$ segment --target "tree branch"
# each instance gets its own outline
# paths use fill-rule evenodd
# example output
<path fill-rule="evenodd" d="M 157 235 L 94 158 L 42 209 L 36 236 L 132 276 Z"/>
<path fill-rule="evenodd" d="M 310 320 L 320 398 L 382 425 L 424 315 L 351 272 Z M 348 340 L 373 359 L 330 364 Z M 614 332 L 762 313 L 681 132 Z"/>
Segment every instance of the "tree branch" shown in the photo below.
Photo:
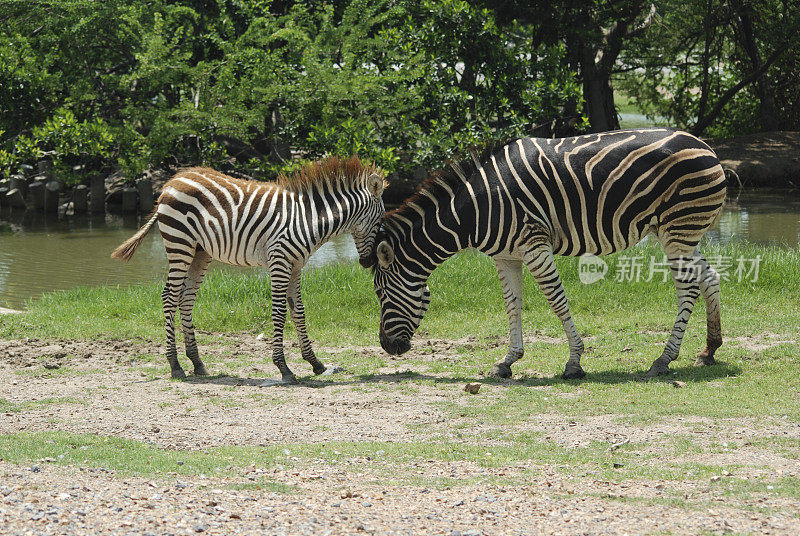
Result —
<path fill-rule="evenodd" d="M 691 133 L 697 136 L 701 135 L 705 129 L 711 125 L 724 107 L 740 90 L 759 79 L 778 58 L 789 48 L 789 44 L 777 47 L 775 51 L 768 57 L 761 67 L 723 93 L 719 100 L 712 110 L 706 115 L 699 118 L 695 125 L 691 130 Z"/>

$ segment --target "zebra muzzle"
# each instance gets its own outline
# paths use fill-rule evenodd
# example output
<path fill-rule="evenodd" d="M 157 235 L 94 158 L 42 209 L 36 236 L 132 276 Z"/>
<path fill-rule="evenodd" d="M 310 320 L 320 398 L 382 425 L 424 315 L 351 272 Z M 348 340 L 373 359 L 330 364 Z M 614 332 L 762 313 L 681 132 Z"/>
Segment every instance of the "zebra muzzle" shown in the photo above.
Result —
<path fill-rule="evenodd" d="M 382 348 L 391 355 L 400 355 L 408 351 L 411 345 L 409 340 L 393 339 L 387 336 L 384 331 L 381 325 L 380 332 L 380 343 Z"/>

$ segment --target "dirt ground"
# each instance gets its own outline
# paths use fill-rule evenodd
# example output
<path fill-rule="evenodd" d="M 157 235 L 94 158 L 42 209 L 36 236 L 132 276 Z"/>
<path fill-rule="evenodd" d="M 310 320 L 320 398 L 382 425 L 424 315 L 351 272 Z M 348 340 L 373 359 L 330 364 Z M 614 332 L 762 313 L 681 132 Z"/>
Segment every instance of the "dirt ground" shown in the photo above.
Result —
<path fill-rule="evenodd" d="M 726 139 L 708 141 L 721 161 L 723 168 L 733 170 L 739 178 L 729 177 L 729 184 L 734 185 L 740 183 L 747 187 L 772 187 L 797 189 L 800 185 L 800 160 L 798 156 L 800 145 L 800 132 L 779 131 L 752 134 Z"/>
<path fill-rule="evenodd" d="M 175 475 L 153 479 L 130 477 L 101 468 L 64 466 L 45 459 L 19 465 L 0 460 L 0 534 L 443 534 L 452 536 L 502 534 L 800 534 L 800 501 L 778 496 L 734 498 L 717 493 L 714 478 L 708 481 L 655 480 L 605 481 L 590 472 L 578 475 L 563 471 L 558 465 L 528 460 L 503 467 L 486 467 L 463 461 L 422 460 L 400 469 L 379 457 L 355 457 L 334 464 L 319 460 L 292 467 L 246 467 L 236 481 L 255 481 L 264 477 L 293 489 L 288 493 L 231 486 L 231 477 Z M 0 434 L 48 430 L 116 436 L 175 450 L 202 450 L 210 447 L 359 441 L 424 442 L 433 438 L 460 441 L 459 424 L 470 423 L 470 434 L 493 434 L 493 425 L 447 414 L 442 404 L 465 397 L 463 382 L 416 382 L 411 390 L 395 373 L 409 370 L 402 360 L 367 381 L 346 372 L 335 381 L 305 381 L 300 386 L 259 388 L 262 378 L 277 377 L 270 362 L 246 363 L 235 374 L 176 382 L 161 374 L 164 364 L 142 356 L 162 355 L 162 345 L 144 341 L 0 340 L 0 398 L 26 409 L 0 414 Z M 546 438 L 568 449 L 598 441 L 614 444 L 647 442 L 671 434 L 689 434 L 700 444 L 729 441 L 738 443 L 736 451 L 685 455 L 687 461 L 720 465 L 747 462 L 738 472 L 721 478 L 747 480 L 768 473 L 777 477 L 798 478 L 799 460 L 748 443 L 765 435 L 800 438 L 798 423 L 678 418 L 636 424 L 609 414 L 573 420 L 554 413 L 523 419 L 514 431 L 546 433 Z M 201 345 L 202 355 L 225 356 L 265 349 L 264 342 L 244 334 Z M 419 475 L 421 483 L 388 484 L 386 475 L 398 470 Z M 447 356 L 448 342 L 433 340 L 418 342 L 416 348 L 434 346 Z M 423 483 L 439 476 L 461 484 L 441 488 Z M 482 386 L 489 400 L 502 395 L 503 384 Z M 331 355 L 353 349 L 323 348 Z M 53 374 L 32 374 L 39 369 Z"/>

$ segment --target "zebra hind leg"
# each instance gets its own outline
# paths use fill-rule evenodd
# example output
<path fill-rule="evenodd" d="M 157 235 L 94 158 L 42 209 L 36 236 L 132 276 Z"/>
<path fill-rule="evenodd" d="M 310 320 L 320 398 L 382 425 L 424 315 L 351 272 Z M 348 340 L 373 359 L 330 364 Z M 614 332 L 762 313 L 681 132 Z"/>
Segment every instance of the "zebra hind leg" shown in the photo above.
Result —
<path fill-rule="evenodd" d="M 696 365 L 711 365 L 715 363 L 714 353 L 722 345 L 721 324 L 720 289 L 720 276 L 709 264 L 705 258 L 700 255 L 699 260 L 699 283 L 700 291 L 706 304 L 707 318 L 707 345 L 697 356 Z"/>
<path fill-rule="evenodd" d="M 185 258 L 178 259 L 170 258 L 169 261 L 168 280 L 162 293 L 162 300 L 167 338 L 166 349 L 166 354 L 171 370 L 171 377 L 174 379 L 184 379 L 186 375 L 177 358 L 177 351 L 175 341 L 175 332 L 174 317 L 179 303 L 181 291 L 184 285 L 184 280 L 190 264 L 183 259 Z"/>
<path fill-rule="evenodd" d="M 495 263 L 501 283 L 509 324 L 509 330 L 510 346 L 506 357 L 494 364 L 490 375 L 499 378 L 512 378 L 511 365 L 523 357 L 524 353 L 521 318 L 523 302 L 522 287 L 522 262 L 517 260 L 495 259 Z"/>
<path fill-rule="evenodd" d="M 679 311 L 672 331 L 661 356 L 655 360 L 647 373 L 648 377 L 670 374 L 670 370 L 668 366 L 670 362 L 678 358 L 680 347 L 687 325 L 700 291 L 698 280 L 699 254 L 695 252 L 687 256 L 668 251 L 668 260 L 676 289 Z"/>
<path fill-rule="evenodd" d="M 211 260 L 210 256 L 203 251 L 198 251 L 195 256 L 188 270 L 181 293 L 179 307 L 187 357 L 191 360 L 194 367 L 194 374 L 200 376 L 208 375 L 208 372 L 199 356 L 192 317 L 192 313 L 196 298 L 197 292 L 202 283 L 207 268 Z"/>
<path fill-rule="evenodd" d="M 554 312 L 562 322 L 568 339 L 570 350 L 570 355 L 562 375 L 562 379 L 581 379 L 586 375 L 580 364 L 580 359 L 584 349 L 584 345 L 571 318 L 568 302 L 553 257 L 552 250 L 548 247 L 538 247 L 527 252 L 524 257 L 524 261 L 536 280 Z"/>
<path fill-rule="evenodd" d="M 302 358 L 311 364 L 314 374 L 319 375 L 326 371 L 325 365 L 316 357 L 306 330 L 303 301 L 302 303 L 300 284 L 300 270 L 293 273 L 289 281 L 289 285 L 287 293 L 287 300 L 291 318 L 297 331 L 301 349 Z"/>

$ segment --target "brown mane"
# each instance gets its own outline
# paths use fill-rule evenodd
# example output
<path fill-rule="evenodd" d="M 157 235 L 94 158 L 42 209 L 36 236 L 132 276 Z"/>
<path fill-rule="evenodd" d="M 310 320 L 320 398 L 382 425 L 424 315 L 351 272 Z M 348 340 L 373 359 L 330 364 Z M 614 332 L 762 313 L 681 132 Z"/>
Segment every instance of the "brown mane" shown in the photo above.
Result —
<path fill-rule="evenodd" d="M 330 156 L 318 161 L 313 162 L 290 174 L 280 174 L 275 182 L 279 186 L 288 190 L 296 192 L 316 187 L 330 183 L 343 183 L 348 186 L 353 186 L 372 174 L 383 176 L 382 170 L 375 165 L 362 163 L 358 156 L 351 156 L 347 158 L 341 158 L 337 156 Z"/>

